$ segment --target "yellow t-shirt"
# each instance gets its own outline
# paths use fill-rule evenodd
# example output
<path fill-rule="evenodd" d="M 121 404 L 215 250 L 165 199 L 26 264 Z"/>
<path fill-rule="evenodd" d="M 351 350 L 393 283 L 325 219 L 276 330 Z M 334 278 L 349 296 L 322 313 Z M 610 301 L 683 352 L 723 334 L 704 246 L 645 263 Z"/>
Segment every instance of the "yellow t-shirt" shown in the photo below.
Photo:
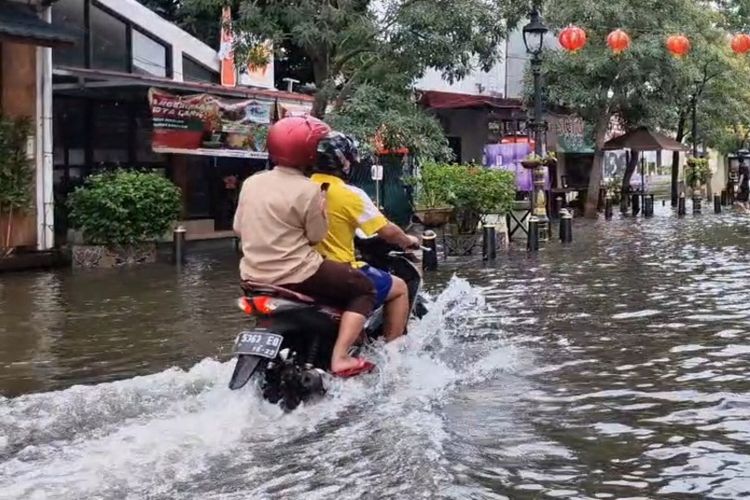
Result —
<path fill-rule="evenodd" d="M 357 268 L 365 264 L 356 261 L 354 242 L 355 229 L 360 229 L 368 236 L 372 236 L 388 224 L 388 220 L 378 209 L 367 194 L 361 189 L 347 184 L 341 179 L 332 175 L 320 174 L 315 174 L 310 178 L 319 185 L 329 184 L 327 195 L 328 232 L 325 238 L 315 248 L 327 259 L 337 262 L 350 263 Z"/>

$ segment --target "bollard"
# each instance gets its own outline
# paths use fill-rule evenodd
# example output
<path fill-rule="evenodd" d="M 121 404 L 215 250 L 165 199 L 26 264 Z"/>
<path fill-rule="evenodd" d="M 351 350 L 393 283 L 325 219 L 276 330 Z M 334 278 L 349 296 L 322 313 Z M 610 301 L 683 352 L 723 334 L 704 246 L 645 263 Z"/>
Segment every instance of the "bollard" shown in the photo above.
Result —
<path fill-rule="evenodd" d="M 632 197 L 632 214 L 634 217 L 638 215 L 640 211 L 640 195 L 638 194 L 633 194 Z"/>
<path fill-rule="evenodd" d="M 612 219 L 613 215 L 612 199 L 608 194 L 605 199 L 605 219 L 609 220 Z"/>
<path fill-rule="evenodd" d="M 663 199 L 662 202 L 662 207 L 666 206 L 666 200 Z"/>
<path fill-rule="evenodd" d="M 702 211 L 701 204 L 701 198 L 699 197 L 694 197 L 693 200 L 693 214 L 696 215 L 701 214 L 701 209 Z"/>
<path fill-rule="evenodd" d="M 652 193 L 651 195 L 645 198 L 644 199 L 644 216 L 647 217 L 652 217 L 654 212 L 654 196 Z"/>
<path fill-rule="evenodd" d="M 714 210 L 715 214 L 719 214 L 722 212 L 721 203 L 721 199 L 720 195 L 716 194 L 714 196 Z"/>
<path fill-rule="evenodd" d="M 235 251 L 238 255 L 242 255 L 242 248 L 241 241 L 239 237 L 234 237 L 233 240 L 233 246 Z"/>
<path fill-rule="evenodd" d="M 174 264 L 179 265 L 183 264 L 185 259 L 186 228 L 181 225 L 174 229 L 173 234 L 173 260 Z"/>
<path fill-rule="evenodd" d="M 483 226 L 483 260 L 495 260 L 496 256 L 497 245 L 496 232 L 496 227 L 492 225 Z"/>
<path fill-rule="evenodd" d="M 555 198 L 555 206 L 554 208 L 555 218 L 559 218 L 563 209 L 563 197 L 559 196 Z"/>
<path fill-rule="evenodd" d="M 438 260 L 436 240 L 436 234 L 432 231 L 424 231 L 422 238 L 422 245 L 429 250 L 427 251 L 423 251 L 423 271 L 436 271 L 438 268 Z"/>
<path fill-rule="evenodd" d="M 560 226 L 560 241 L 563 243 L 572 243 L 572 221 L 573 217 L 569 210 L 565 210 L 561 213 Z"/>
<path fill-rule="evenodd" d="M 528 233 L 527 250 L 530 252 L 535 252 L 539 250 L 539 218 L 535 216 L 530 216 L 528 224 Z"/>
<path fill-rule="evenodd" d="M 681 193 L 679 198 L 678 201 L 678 216 L 681 217 L 686 215 L 686 204 L 685 197 L 684 193 Z"/>
<path fill-rule="evenodd" d="M 727 190 L 722 190 L 721 193 L 721 205 L 723 206 L 727 206 L 728 204 L 728 199 Z"/>

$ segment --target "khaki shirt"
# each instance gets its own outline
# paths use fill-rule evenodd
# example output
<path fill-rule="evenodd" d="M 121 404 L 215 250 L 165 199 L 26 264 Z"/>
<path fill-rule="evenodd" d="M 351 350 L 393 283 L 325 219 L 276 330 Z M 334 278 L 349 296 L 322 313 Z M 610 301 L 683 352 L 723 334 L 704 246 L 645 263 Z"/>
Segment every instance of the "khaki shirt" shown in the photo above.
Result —
<path fill-rule="evenodd" d="M 242 279 L 277 285 L 296 284 L 306 280 L 314 274 L 323 262 L 323 257 L 312 247 L 323 240 L 327 233 L 327 223 L 325 214 L 321 207 L 321 187 L 309 180 L 299 170 L 283 167 L 277 167 L 270 171 L 262 172 L 250 177 L 243 183 L 233 224 L 234 230 L 241 238 L 243 256 L 240 263 L 240 271 Z"/>

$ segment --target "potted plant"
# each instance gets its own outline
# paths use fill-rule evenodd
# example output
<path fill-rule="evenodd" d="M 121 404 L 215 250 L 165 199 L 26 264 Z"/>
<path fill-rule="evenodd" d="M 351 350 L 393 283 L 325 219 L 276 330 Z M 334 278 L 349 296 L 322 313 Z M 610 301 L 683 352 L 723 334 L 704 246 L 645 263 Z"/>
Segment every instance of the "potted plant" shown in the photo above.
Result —
<path fill-rule="evenodd" d="M 138 171 L 116 170 L 116 171 L 93 175 L 70 195 L 68 202 L 70 220 L 74 228 L 81 231 L 85 245 L 73 245 L 73 264 L 79 267 L 114 267 L 126 264 L 152 262 L 156 261 L 156 240 L 164 236 L 177 220 L 182 209 L 180 189 L 158 173 Z"/>
<path fill-rule="evenodd" d="M 7 257 L 14 251 L 13 238 L 13 223 L 16 218 L 30 208 L 32 203 L 33 169 L 33 164 L 27 153 L 28 138 L 32 135 L 32 121 L 27 118 L 9 118 L 0 116 L 0 214 L 6 221 L 4 230 L 0 239 L 0 257 Z"/>
<path fill-rule="evenodd" d="M 434 228 L 443 226 L 448 223 L 454 210 L 450 202 L 451 196 L 451 185 L 449 165 L 429 162 L 421 166 L 418 177 L 409 179 L 404 182 L 414 185 L 416 189 L 415 204 L 415 216 L 427 227 Z"/>
<path fill-rule="evenodd" d="M 530 170 L 538 167 L 542 165 L 544 161 L 544 158 L 540 156 L 535 153 L 531 153 L 521 161 L 521 165 L 525 168 Z"/>
<path fill-rule="evenodd" d="M 692 157 L 687 159 L 687 164 L 684 170 L 685 180 L 686 184 L 691 188 L 695 196 L 697 196 L 701 189 L 707 183 L 711 173 L 708 160 L 707 158 L 698 158 Z"/>

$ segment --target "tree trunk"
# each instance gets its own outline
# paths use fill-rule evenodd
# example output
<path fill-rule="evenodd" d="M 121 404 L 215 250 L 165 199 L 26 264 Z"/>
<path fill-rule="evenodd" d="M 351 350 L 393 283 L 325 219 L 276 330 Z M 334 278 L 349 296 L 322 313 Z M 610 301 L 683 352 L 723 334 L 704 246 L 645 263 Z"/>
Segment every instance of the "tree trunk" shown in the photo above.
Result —
<path fill-rule="evenodd" d="M 326 109 L 328 105 L 328 99 L 326 95 L 324 90 L 318 90 L 314 97 L 315 97 L 311 111 L 311 115 L 317 118 L 322 119 L 324 118 Z"/>
<path fill-rule="evenodd" d="M 8 256 L 12 253 L 11 242 L 12 229 L 13 219 L 13 205 L 11 204 L 8 211 L 8 219 L 6 232 L 4 246 L 2 255 Z"/>
<path fill-rule="evenodd" d="M 325 115 L 329 100 L 329 67 L 325 54 L 311 55 L 313 66 L 313 71 L 316 87 L 313 106 L 311 112 L 312 116 L 323 119 Z"/>
<path fill-rule="evenodd" d="M 623 175 L 622 183 L 621 188 L 621 196 L 626 196 L 629 192 L 630 184 L 632 176 L 635 171 L 637 167 L 640 156 L 640 152 L 636 151 L 631 151 L 625 171 Z"/>
<path fill-rule="evenodd" d="M 678 189 L 679 167 L 679 151 L 673 152 L 671 175 L 671 206 L 676 207 L 678 203 L 679 194 Z M 676 138 L 678 142 L 682 141 L 684 137 L 686 121 L 686 115 L 684 111 L 681 111 L 679 117 Z"/>
<path fill-rule="evenodd" d="M 584 216 L 588 218 L 596 218 L 598 214 L 598 210 L 599 192 L 603 175 L 603 160 L 604 154 L 603 147 L 610 120 L 610 114 L 608 108 L 601 113 L 595 129 L 595 152 L 589 182 L 586 203 L 585 202 Z"/>

